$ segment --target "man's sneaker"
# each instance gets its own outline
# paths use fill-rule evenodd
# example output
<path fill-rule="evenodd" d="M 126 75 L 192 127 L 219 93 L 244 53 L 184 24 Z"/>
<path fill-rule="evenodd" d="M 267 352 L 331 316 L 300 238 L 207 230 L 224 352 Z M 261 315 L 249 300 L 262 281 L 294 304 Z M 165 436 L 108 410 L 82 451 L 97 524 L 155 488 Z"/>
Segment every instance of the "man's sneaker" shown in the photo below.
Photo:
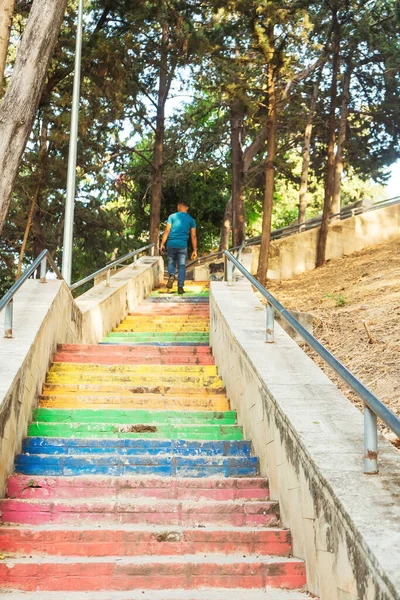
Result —
<path fill-rule="evenodd" d="M 167 282 L 166 287 L 168 289 L 172 289 L 175 280 L 175 276 L 174 275 L 170 275 Z"/>
<path fill-rule="evenodd" d="M 184 294 L 185 292 L 183 287 L 178 287 L 178 294 Z"/>

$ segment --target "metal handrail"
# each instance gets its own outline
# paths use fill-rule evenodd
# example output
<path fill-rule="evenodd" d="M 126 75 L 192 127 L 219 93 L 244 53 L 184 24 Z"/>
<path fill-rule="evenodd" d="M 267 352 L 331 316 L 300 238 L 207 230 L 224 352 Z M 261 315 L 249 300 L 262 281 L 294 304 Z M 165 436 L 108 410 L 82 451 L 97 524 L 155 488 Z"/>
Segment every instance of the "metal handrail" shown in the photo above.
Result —
<path fill-rule="evenodd" d="M 40 283 L 46 283 L 47 260 L 49 262 L 58 279 L 64 279 L 48 250 L 44 249 L 41 253 L 29 267 L 25 270 L 21 276 L 6 293 L 0 300 L 0 312 L 5 307 L 5 329 L 4 338 L 13 338 L 13 301 L 16 293 L 30 276 L 31 277 L 40 266 Z"/>
<path fill-rule="evenodd" d="M 295 330 L 308 344 L 350 387 L 363 401 L 365 406 L 364 415 L 364 473 L 369 474 L 376 474 L 378 470 L 378 463 L 377 416 L 400 438 L 400 419 L 388 408 L 362 383 L 320 342 L 263 286 L 252 276 L 230 252 L 225 249 L 224 253 L 227 258 L 227 274 L 226 278 L 229 286 L 233 284 L 233 265 L 237 268 L 261 294 L 267 301 L 267 342 L 274 343 L 274 310 L 278 311 L 284 320 L 292 326 Z"/>
<path fill-rule="evenodd" d="M 71 285 L 69 289 L 72 291 L 76 289 L 82 285 L 88 282 L 105 272 L 107 273 L 106 284 L 109 288 L 110 282 L 110 273 L 111 269 L 128 260 L 133 257 L 134 259 L 134 265 L 136 268 L 137 255 L 143 252 L 148 249 L 151 249 L 151 255 L 154 255 L 154 248 L 155 244 L 152 243 L 147 245 L 129 253 L 120 258 L 115 260 L 104 267 L 89 275 L 75 283 Z"/>
<path fill-rule="evenodd" d="M 368 207 L 361 206 L 353 208 L 343 207 L 340 212 L 329 216 L 329 222 L 339 217 L 342 220 L 361 214 L 373 211 L 400 203 L 400 195 L 386 200 L 379 201 Z M 297 223 L 290 225 L 271 231 L 271 240 L 280 239 L 281 237 L 303 232 L 320 226 L 322 220 L 322 216 L 318 216 L 301 223 Z M 192 261 L 187 264 L 187 269 L 196 264 L 198 265 L 215 257 L 218 257 L 224 254 L 225 250 L 220 250 Z M 261 236 L 256 236 L 246 240 L 246 246 L 257 245 L 261 240 Z M 229 251 L 238 250 L 240 246 L 229 247 Z"/>

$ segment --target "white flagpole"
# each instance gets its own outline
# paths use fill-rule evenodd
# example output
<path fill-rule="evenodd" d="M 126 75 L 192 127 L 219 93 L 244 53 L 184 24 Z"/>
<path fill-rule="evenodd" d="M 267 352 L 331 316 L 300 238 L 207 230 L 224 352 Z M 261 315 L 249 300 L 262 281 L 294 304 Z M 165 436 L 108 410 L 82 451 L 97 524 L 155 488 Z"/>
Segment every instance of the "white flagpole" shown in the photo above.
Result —
<path fill-rule="evenodd" d="M 67 284 L 71 285 L 72 259 L 73 237 L 74 213 L 74 205 L 76 189 L 76 174 L 78 130 L 80 95 L 81 71 L 82 42 L 83 28 L 83 0 L 79 0 L 75 56 L 75 61 L 71 124 L 68 165 L 67 186 L 64 229 L 62 261 L 62 274 Z"/>

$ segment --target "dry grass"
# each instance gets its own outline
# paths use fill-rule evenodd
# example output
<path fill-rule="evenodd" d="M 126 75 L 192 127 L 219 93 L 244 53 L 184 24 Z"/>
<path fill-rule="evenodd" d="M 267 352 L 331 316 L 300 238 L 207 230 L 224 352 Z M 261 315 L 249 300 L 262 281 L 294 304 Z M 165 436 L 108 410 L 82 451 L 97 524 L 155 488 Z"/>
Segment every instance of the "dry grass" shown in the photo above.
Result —
<path fill-rule="evenodd" d="M 400 417 L 400 239 L 395 241 L 371 248 L 341 259 L 328 262 L 324 267 L 301 275 L 289 281 L 269 282 L 268 289 L 289 309 L 311 313 L 314 317 L 314 335 L 393 411 Z M 316 361 L 352 402 L 361 408 L 362 404 L 354 393 L 317 357 L 313 356 Z M 303 348 L 312 356 L 308 348 Z"/>

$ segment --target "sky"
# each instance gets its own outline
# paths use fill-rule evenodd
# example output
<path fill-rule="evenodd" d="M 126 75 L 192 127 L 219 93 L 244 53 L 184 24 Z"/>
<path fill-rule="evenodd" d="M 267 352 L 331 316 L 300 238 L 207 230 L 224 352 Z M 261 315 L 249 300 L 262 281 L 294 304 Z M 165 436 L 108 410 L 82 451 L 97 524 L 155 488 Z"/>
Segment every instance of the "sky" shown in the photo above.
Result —
<path fill-rule="evenodd" d="M 386 190 L 388 199 L 396 196 L 400 196 L 400 159 L 392 166 L 391 171 L 392 174 L 387 186 Z"/>

